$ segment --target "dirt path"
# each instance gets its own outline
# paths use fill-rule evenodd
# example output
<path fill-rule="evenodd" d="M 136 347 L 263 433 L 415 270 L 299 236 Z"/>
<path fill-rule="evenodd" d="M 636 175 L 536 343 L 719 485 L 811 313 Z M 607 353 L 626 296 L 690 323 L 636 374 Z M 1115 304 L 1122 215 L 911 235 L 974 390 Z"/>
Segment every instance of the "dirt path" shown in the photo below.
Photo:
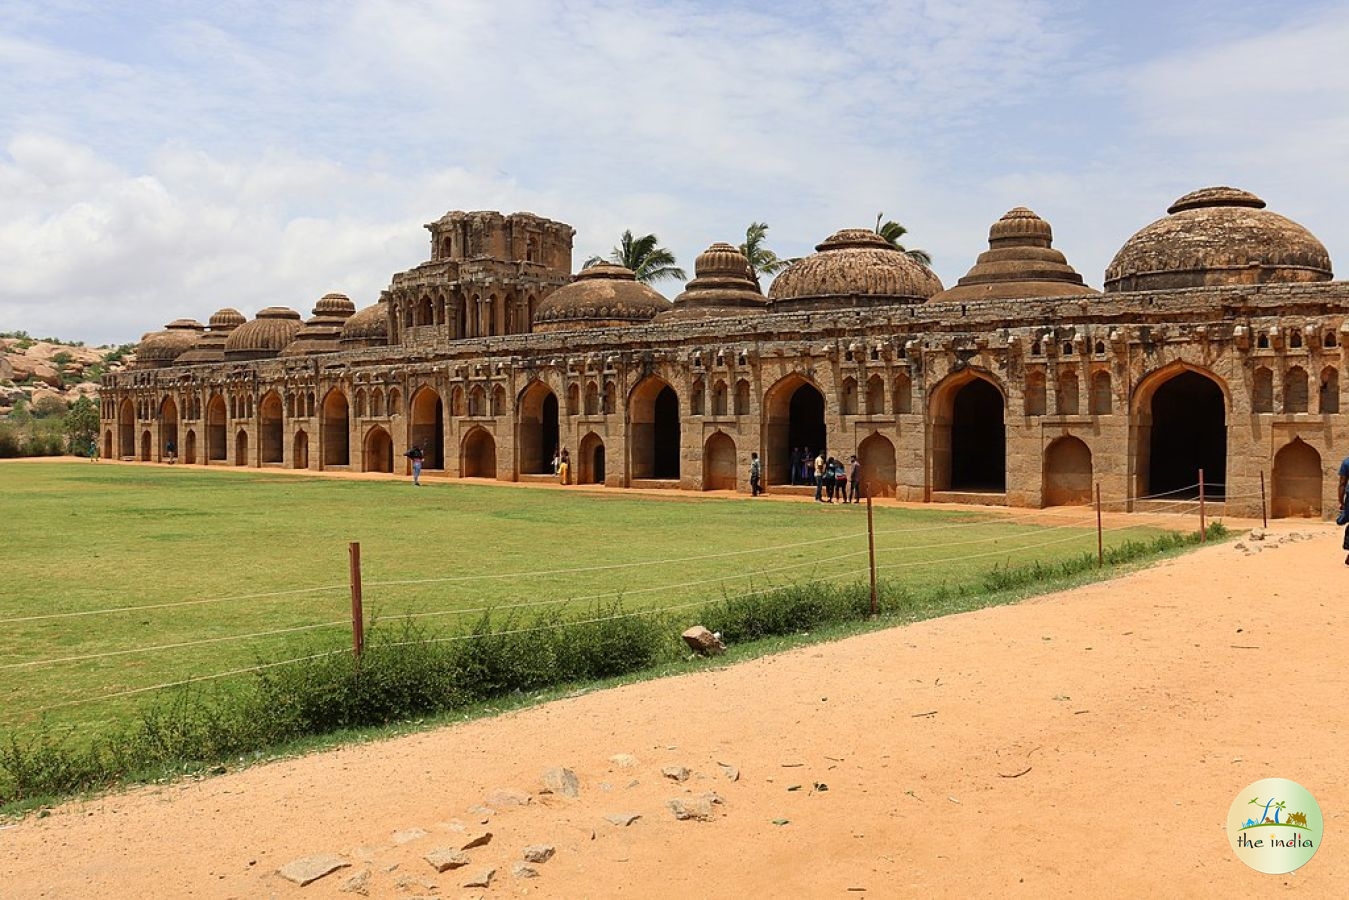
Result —
<path fill-rule="evenodd" d="M 487 720 L 190 782 L 72 804 L 0 831 L 0 897 L 340 897 L 347 878 L 367 871 L 369 896 L 462 895 L 572 897 L 853 897 L 1236 896 L 1287 885 L 1307 896 L 1341 896 L 1349 878 L 1349 754 L 1346 579 L 1336 527 L 1303 522 L 1277 525 L 1261 552 L 1247 555 L 1228 542 L 1110 583 L 800 650 L 740 665 L 593 694 Z M 1316 795 L 1326 819 L 1326 845 L 1302 871 L 1286 876 L 1259 875 L 1232 856 L 1223 826 L 1229 805 L 1241 788 L 1268 775 L 1292 778 Z M 422 857 L 484 825 L 494 836 L 465 869 L 438 874 Z M 276 869 L 299 856 L 339 854 L 352 865 L 303 889 L 280 878 Z M 676 821 L 666 801 L 720 794 L 711 822 Z M 568 766 L 581 780 L 577 799 L 538 793 L 543 770 Z M 529 881 L 510 874 L 523 846 L 555 844 L 557 853 Z M 532 793 L 530 804 L 471 812 L 498 788 Z M 498 870 L 486 891 L 460 887 L 484 866 Z M 681 784 L 661 776 L 663 766 L 687 766 L 693 775 Z M 625 811 L 642 815 L 626 828 L 604 818 Z M 739 781 L 726 778 L 720 762 L 739 767 Z M 616 753 L 637 758 L 630 768 L 610 760 Z"/>

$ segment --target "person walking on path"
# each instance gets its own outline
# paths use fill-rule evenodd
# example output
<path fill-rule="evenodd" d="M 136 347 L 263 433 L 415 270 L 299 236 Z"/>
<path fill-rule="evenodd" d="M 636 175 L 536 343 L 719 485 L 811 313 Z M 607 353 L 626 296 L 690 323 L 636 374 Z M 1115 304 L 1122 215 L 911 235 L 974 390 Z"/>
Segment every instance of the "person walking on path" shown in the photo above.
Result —
<path fill-rule="evenodd" d="M 412 466 L 413 486 L 420 486 L 420 479 L 424 458 L 424 453 L 419 445 L 415 445 L 404 454 L 411 462 Z"/>
<path fill-rule="evenodd" d="M 761 463 L 757 452 L 752 452 L 751 456 L 749 472 L 749 477 L 752 493 L 752 497 L 756 497 L 764 491 L 761 485 Z"/>
<path fill-rule="evenodd" d="M 561 451 L 558 470 L 559 478 L 561 485 L 569 485 L 570 459 L 569 450 L 564 447 Z"/>
<path fill-rule="evenodd" d="M 96 438 L 90 441 L 89 455 L 90 461 L 95 463 L 99 461 L 100 452 L 97 439 Z"/>
<path fill-rule="evenodd" d="M 815 502 L 823 502 L 822 491 L 823 490 L 826 461 L 823 448 L 822 448 L 814 461 Z"/>
<path fill-rule="evenodd" d="M 1341 462 L 1338 472 L 1338 483 L 1339 513 L 1336 519 L 1336 523 L 1345 527 L 1345 532 L 1342 544 L 1342 548 L 1346 551 L 1345 565 L 1349 567 L 1349 504 L 1346 497 L 1346 489 L 1349 485 L 1349 456 Z"/>
<path fill-rule="evenodd" d="M 166 451 L 166 462 L 171 465 L 176 462 L 177 449 L 174 441 L 171 440 L 167 442 L 165 449 Z"/>
<path fill-rule="evenodd" d="M 861 466 L 856 455 L 852 455 L 850 462 L 850 501 L 854 503 L 860 503 L 860 498 Z"/>

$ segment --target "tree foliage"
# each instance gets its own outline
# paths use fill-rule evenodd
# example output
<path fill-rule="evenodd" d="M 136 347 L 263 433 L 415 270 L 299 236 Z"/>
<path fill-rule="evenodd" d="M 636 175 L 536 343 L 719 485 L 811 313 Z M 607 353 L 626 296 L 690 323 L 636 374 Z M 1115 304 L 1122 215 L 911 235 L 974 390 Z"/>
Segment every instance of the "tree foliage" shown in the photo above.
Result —
<path fill-rule="evenodd" d="M 667 279 L 682 281 L 687 279 L 686 271 L 677 266 L 674 254 L 666 248 L 659 246 L 657 235 L 649 234 L 636 238 L 630 229 L 624 231 L 619 244 L 614 247 L 607 258 L 592 256 L 584 262 L 583 269 L 607 261 L 631 269 L 634 273 L 637 281 L 648 284 Z"/>
<path fill-rule="evenodd" d="M 739 248 L 749 262 L 752 277 L 758 283 L 761 275 L 775 275 L 799 260 L 799 258 L 782 258 L 766 247 L 766 233 L 769 227 L 766 223 L 752 222 L 747 228 L 745 241 Z"/>
<path fill-rule="evenodd" d="M 87 455 L 91 446 L 97 439 L 100 422 L 98 406 L 87 396 L 82 396 L 71 405 L 64 418 L 63 425 L 69 451 L 78 455 Z"/>
<path fill-rule="evenodd" d="M 874 231 L 898 250 L 904 253 L 911 259 L 926 267 L 931 267 L 933 259 L 927 251 L 920 249 L 907 249 L 900 241 L 907 232 L 907 228 L 898 222 L 891 220 L 882 221 L 884 217 L 884 212 L 877 214 L 876 224 Z"/>

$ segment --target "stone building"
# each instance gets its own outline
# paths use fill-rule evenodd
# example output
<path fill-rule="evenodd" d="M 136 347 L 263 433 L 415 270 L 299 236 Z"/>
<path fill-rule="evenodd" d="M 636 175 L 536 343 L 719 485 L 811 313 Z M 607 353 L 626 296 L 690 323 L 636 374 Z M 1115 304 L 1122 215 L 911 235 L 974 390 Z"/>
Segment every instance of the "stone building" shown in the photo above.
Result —
<path fill-rule="evenodd" d="M 1275 515 L 1328 515 L 1336 505 L 1335 465 L 1349 450 L 1341 371 L 1349 329 L 1349 283 L 1333 281 L 1328 253 L 1315 237 L 1243 190 L 1211 188 L 1188 194 L 1125 242 L 1105 273 L 1103 294 L 1088 287 L 1052 243 L 1051 225 L 1026 208 L 1015 208 L 991 226 L 988 247 L 965 277 L 945 291 L 935 275 L 867 230 L 840 230 L 779 276 L 764 297 L 737 248 L 717 242 L 697 258 L 694 278 L 672 303 L 619 266 L 601 265 L 571 276 L 572 228 L 527 213 L 453 212 L 431 224 L 431 260 L 395 276 L 377 303 L 360 310 L 339 293 L 320 298 L 307 322 L 294 310 L 270 307 L 250 321 L 224 308 L 203 325 L 182 319 L 142 339 L 137 369 L 105 377 L 101 401 L 104 455 L 158 461 L 173 440 L 183 461 L 194 464 L 360 471 L 403 471 L 403 452 L 420 445 L 431 477 L 548 480 L 555 449 L 570 448 L 578 481 L 616 487 L 653 485 L 746 491 L 749 453 L 762 455 L 769 490 L 789 490 L 790 459 L 798 446 L 860 457 L 878 493 L 907 499 L 1037 507 L 1088 502 L 1096 483 L 1107 499 L 1192 495 L 1203 469 L 1207 495 L 1234 513 L 1257 513 L 1263 476 Z"/>

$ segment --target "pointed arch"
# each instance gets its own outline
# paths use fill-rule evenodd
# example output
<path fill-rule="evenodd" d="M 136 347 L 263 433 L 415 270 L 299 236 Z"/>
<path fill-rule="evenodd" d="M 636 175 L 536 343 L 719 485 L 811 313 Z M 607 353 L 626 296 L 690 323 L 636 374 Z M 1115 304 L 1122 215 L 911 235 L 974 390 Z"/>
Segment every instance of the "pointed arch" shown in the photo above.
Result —
<path fill-rule="evenodd" d="M 516 403 L 517 413 L 517 451 L 516 468 L 522 474 L 551 474 L 553 456 L 560 448 L 559 412 L 557 394 L 544 382 L 535 378 L 522 390 Z"/>
<path fill-rule="evenodd" d="M 840 407 L 841 413 L 845 415 L 856 415 L 858 411 L 858 384 L 855 378 L 849 376 L 844 379 L 841 386 Z"/>
<path fill-rule="evenodd" d="M 338 467 L 350 465 L 350 425 L 349 404 L 345 393 L 339 388 L 333 388 L 324 397 L 322 405 L 321 439 L 322 443 L 322 462 L 324 467 Z"/>
<path fill-rule="evenodd" d="M 680 460 L 682 439 L 678 395 L 670 384 L 659 376 L 649 375 L 635 386 L 628 398 L 628 428 L 629 470 L 633 479 L 678 479 L 680 475 Z"/>
<path fill-rule="evenodd" d="M 1265 366 L 1259 366 L 1254 371 L 1252 381 L 1251 408 L 1253 413 L 1272 413 L 1274 408 L 1273 393 L 1273 373 L 1271 369 Z"/>
<path fill-rule="evenodd" d="M 1272 478 L 1271 514 L 1273 518 L 1296 517 L 1309 517 L 1318 518 L 1322 515 L 1323 477 L 1321 456 L 1317 450 L 1299 438 L 1295 438 L 1277 452 L 1274 459 Z"/>
<path fill-rule="evenodd" d="M 423 466 L 429 470 L 441 470 L 445 469 L 444 454 L 445 416 L 444 405 L 438 391 L 428 385 L 423 385 L 412 395 L 409 422 L 409 446 L 417 446 L 422 449 L 424 456 Z"/>
<path fill-rule="evenodd" d="M 1131 405 L 1134 420 L 1133 447 L 1136 480 L 1135 493 L 1143 496 L 1165 493 L 1174 497 L 1197 494 L 1198 471 L 1204 469 L 1208 495 L 1221 498 L 1225 489 L 1227 457 L 1227 411 L 1231 407 L 1226 383 L 1209 370 L 1183 362 L 1175 362 L 1145 375 L 1134 390 Z"/>
<path fill-rule="evenodd" d="M 461 461 L 460 470 L 463 477 L 486 478 L 495 478 L 497 473 L 496 448 L 495 441 L 491 433 L 481 426 L 474 426 L 465 436 L 461 445 Z"/>
<path fill-rule="evenodd" d="M 885 392 L 883 379 L 878 375 L 874 374 L 867 379 L 865 408 L 867 416 L 878 416 L 884 414 L 884 396 Z"/>
<path fill-rule="evenodd" d="M 599 435 L 589 431 L 581 441 L 577 457 L 577 484 L 604 484 L 606 475 L 605 445 Z"/>
<path fill-rule="evenodd" d="M 791 484 L 791 455 L 793 448 L 805 448 L 812 457 L 827 448 L 827 432 L 824 415 L 825 407 L 824 393 L 816 383 L 801 373 L 791 373 L 778 380 L 767 391 L 762 404 L 764 423 L 763 427 L 765 456 L 764 467 L 766 484 Z"/>
<path fill-rule="evenodd" d="M 897 490 L 896 452 L 893 443 L 886 437 L 874 431 L 858 445 L 858 460 L 862 468 L 862 490 L 874 497 L 895 497 Z"/>
<path fill-rule="evenodd" d="M 493 386 L 491 393 L 491 401 L 490 415 L 494 417 L 499 417 L 505 415 L 506 403 L 506 393 L 504 388 L 500 383 Z"/>
<path fill-rule="evenodd" d="M 913 391 L 912 377 L 905 371 L 901 371 L 896 377 L 894 386 L 893 403 L 893 409 L 896 415 L 912 413 Z"/>
<path fill-rule="evenodd" d="M 249 465 L 248 454 L 249 444 L 248 433 L 246 429 L 241 428 L 237 430 L 235 437 L 234 465 L 240 467 L 245 467 Z"/>
<path fill-rule="evenodd" d="M 1286 371 L 1284 382 L 1284 414 L 1307 413 L 1309 406 L 1309 392 L 1308 375 L 1305 369 L 1300 366 L 1293 366 Z M 1294 334 L 1301 334 L 1295 330 Z"/>
<path fill-rule="evenodd" d="M 588 416 L 598 415 L 600 408 L 600 397 L 598 384 L 593 380 L 587 382 L 585 389 L 584 410 L 584 414 Z"/>
<path fill-rule="evenodd" d="M 931 431 L 931 483 L 934 490 L 1003 493 L 1006 488 L 1006 461 L 1005 394 L 990 372 L 967 367 L 949 376 L 934 389 L 931 396 L 929 415 Z"/>
<path fill-rule="evenodd" d="M 310 466 L 308 433 L 303 429 L 298 429 L 295 434 L 293 440 L 292 463 L 294 469 L 308 469 Z"/>
<path fill-rule="evenodd" d="M 180 450 L 179 431 L 179 418 L 177 402 L 170 396 L 165 396 L 161 401 L 159 409 L 160 429 L 160 459 L 175 457 Z"/>
<path fill-rule="evenodd" d="M 1060 369 L 1057 380 L 1056 391 L 1056 413 L 1061 416 L 1074 416 L 1079 414 L 1080 410 L 1079 384 L 1077 370 L 1072 367 L 1065 367 Z"/>
<path fill-rule="evenodd" d="M 388 432 L 382 426 L 376 425 L 369 429 L 365 437 L 363 449 L 363 471 L 370 472 L 392 473 L 394 460 L 393 451 L 393 442 Z"/>
<path fill-rule="evenodd" d="M 1090 414 L 1095 415 L 1110 415 L 1112 411 L 1112 382 L 1110 373 L 1106 370 L 1101 369 L 1094 372 L 1091 377 Z"/>
<path fill-rule="evenodd" d="M 273 390 L 264 395 L 259 405 L 259 413 L 260 451 L 262 464 L 281 464 L 284 460 L 284 430 L 282 402 L 279 393 Z"/>
<path fill-rule="evenodd" d="M 226 402 L 224 397 L 219 394 L 212 394 L 207 405 L 207 417 L 206 432 L 207 454 L 208 461 L 218 461 L 223 462 L 227 460 L 227 434 Z"/>
<path fill-rule="evenodd" d="M 123 400 L 119 408 L 118 419 L 119 443 L 120 441 L 119 455 L 128 458 L 136 457 L 135 440 L 136 411 L 133 403 L 129 398 Z"/>
<path fill-rule="evenodd" d="M 750 415 L 751 409 L 751 389 L 749 381 L 741 377 L 736 383 L 734 406 L 734 412 L 736 416 L 745 416 Z"/>
<path fill-rule="evenodd" d="M 719 430 L 709 436 L 704 445 L 703 454 L 702 486 L 704 491 L 719 490 L 737 490 L 737 480 L 736 445 L 730 435 Z"/>
<path fill-rule="evenodd" d="M 1091 502 L 1093 473 L 1092 454 L 1089 447 L 1079 438 L 1071 436 L 1062 436 L 1051 442 L 1045 450 L 1043 466 L 1043 506 L 1081 505 Z"/>
<path fill-rule="evenodd" d="M 1333 414 L 1338 413 L 1340 408 L 1339 397 L 1339 383 L 1338 369 L 1333 365 L 1328 365 L 1322 369 L 1320 377 L 1319 400 L 1319 414 Z"/>

